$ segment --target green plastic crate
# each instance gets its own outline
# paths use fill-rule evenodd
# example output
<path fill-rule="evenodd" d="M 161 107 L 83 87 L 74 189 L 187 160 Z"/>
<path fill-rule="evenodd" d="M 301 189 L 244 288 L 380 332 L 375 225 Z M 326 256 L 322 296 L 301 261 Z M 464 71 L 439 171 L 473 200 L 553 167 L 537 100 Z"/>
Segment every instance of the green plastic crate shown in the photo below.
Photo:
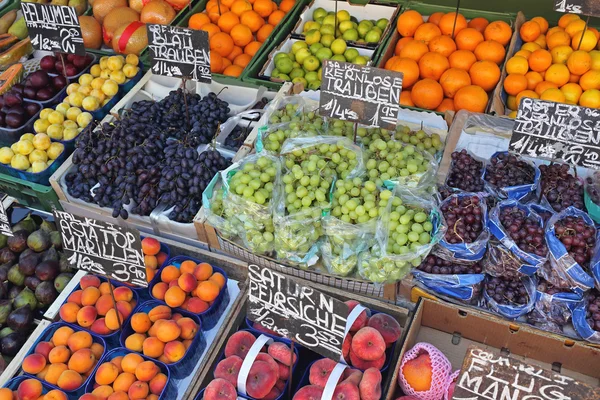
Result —
<path fill-rule="evenodd" d="M 0 192 L 4 193 L 18 200 L 20 204 L 33 208 L 50 212 L 54 209 L 62 210 L 59 200 L 52 187 L 38 184 L 15 178 L 5 174 L 0 174 Z"/>

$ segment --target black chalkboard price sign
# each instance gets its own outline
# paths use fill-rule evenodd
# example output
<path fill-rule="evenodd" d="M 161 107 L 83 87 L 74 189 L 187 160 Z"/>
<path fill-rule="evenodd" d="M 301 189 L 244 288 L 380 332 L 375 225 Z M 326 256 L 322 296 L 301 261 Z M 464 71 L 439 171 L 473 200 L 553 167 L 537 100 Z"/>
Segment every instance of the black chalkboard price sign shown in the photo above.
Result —
<path fill-rule="evenodd" d="M 21 2 L 21 8 L 31 41 L 33 47 L 37 50 L 85 55 L 85 47 L 78 17 L 75 8 L 67 6 L 63 6 L 25 2 Z"/>
<path fill-rule="evenodd" d="M 162 25 L 148 24 L 149 46 L 152 63 L 151 68 L 154 74 L 173 77 L 189 78 L 199 82 L 211 83 L 210 55 L 208 34 L 206 31 L 189 29 Z"/>
<path fill-rule="evenodd" d="M 591 16 L 600 16 L 600 2 L 597 0 L 554 0 L 554 10 L 559 12 L 566 13 L 581 14 Z"/>
<path fill-rule="evenodd" d="M 322 72 L 322 77 L 319 112 L 321 116 L 339 119 L 387 129 L 395 129 L 397 121 L 403 74 L 394 71 L 390 71 L 372 67 L 367 67 L 345 62 L 329 60 L 324 60 Z"/>
<path fill-rule="evenodd" d="M 348 314 L 348 306 L 339 300 L 324 294 L 310 287 L 301 285 L 293 280 L 268 268 L 255 265 L 248 265 L 250 281 L 247 314 L 249 319 L 299 344 L 333 360 L 339 360 L 342 353 L 342 345 L 345 335 L 345 327 Z"/>
<path fill-rule="evenodd" d="M 73 215 L 69 213 L 55 210 L 54 213 L 57 226 L 62 236 L 64 250 L 71 265 L 76 268 L 95 274 L 103 275 L 115 280 L 147 288 L 146 274 L 144 258 L 141 248 L 141 239 L 138 231 L 133 229 L 119 226 L 110 223 Z"/>
<path fill-rule="evenodd" d="M 5 194 L 0 192 L 0 234 L 2 235 L 11 237 L 14 236 L 12 230 L 9 218 L 8 217 L 6 211 L 4 207 L 3 200 L 8 196 Z"/>
<path fill-rule="evenodd" d="M 531 157 L 564 162 L 568 164 L 581 166 L 594 169 L 600 169 L 600 138 L 598 134 L 600 127 L 600 109 L 595 109 L 528 98 L 522 98 L 518 112 L 508 150 Z"/>

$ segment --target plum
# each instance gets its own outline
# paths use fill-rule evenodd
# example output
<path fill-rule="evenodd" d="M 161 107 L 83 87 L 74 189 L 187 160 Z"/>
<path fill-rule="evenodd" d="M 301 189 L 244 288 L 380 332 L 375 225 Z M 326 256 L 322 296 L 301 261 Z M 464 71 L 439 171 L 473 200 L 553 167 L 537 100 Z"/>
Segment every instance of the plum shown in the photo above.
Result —
<path fill-rule="evenodd" d="M 73 76 L 77 75 L 79 71 L 77 69 L 74 65 L 70 64 L 66 66 L 65 69 L 67 76 Z"/>
<path fill-rule="evenodd" d="M 51 99 L 55 94 L 55 93 L 49 86 L 45 88 L 37 90 L 36 99 L 40 101 L 46 101 Z"/>
<path fill-rule="evenodd" d="M 28 117 L 32 117 L 34 115 L 39 111 L 40 107 L 38 104 L 32 103 L 26 103 L 25 106 L 25 110 L 28 116 Z"/>
<path fill-rule="evenodd" d="M 31 99 L 35 99 L 37 94 L 37 90 L 31 86 L 26 86 L 23 93 L 25 98 Z"/>
<path fill-rule="evenodd" d="M 55 89 L 60 90 L 65 87 L 66 87 L 68 83 L 67 78 L 61 75 L 58 75 L 52 78 L 52 85 L 53 85 Z"/>
<path fill-rule="evenodd" d="M 35 88 L 39 89 L 44 88 L 48 86 L 50 82 L 50 78 L 47 72 L 42 70 L 38 70 L 29 75 L 27 78 L 31 83 L 31 85 Z"/>
<path fill-rule="evenodd" d="M 9 113 L 5 118 L 5 122 L 8 127 L 13 128 L 17 128 L 23 125 L 24 123 L 24 119 L 23 114 L 11 113 Z"/>
<path fill-rule="evenodd" d="M 48 72 L 52 72 L 56 68 L 54 68 L 56 61 L 57 61 L 55 57 L 50 55 L 48 55 L 43 57 L 40 61 L 40 67 L 44 70 Z"/>
<path fill-rule="evenodd" d="M 5 104 L 3 105 L 10 107 L 14 106 L 19 105 L 21 104 L 23 99 L 21 94 L 16 93 L 11 91 L 4 96 Z"/>

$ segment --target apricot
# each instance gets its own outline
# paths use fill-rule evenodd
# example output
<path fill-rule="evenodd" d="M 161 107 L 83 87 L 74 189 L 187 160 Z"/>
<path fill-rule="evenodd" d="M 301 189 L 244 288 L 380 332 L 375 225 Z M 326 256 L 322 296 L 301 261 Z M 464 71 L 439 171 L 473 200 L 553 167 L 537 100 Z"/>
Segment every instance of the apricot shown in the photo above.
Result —
<path fill-rule="evenodd" d="M 146 334 L 134 333 L 126 338 L 125 343 L 125 347 L 130 350 L 138 352 L 142 352 L 144 340 L 146 339 Z"/>
<path fill-rule="evenodd" d="M 87 394 L 83 394 L 78 400 L 102 400 L 100 397 L 95 394 L 91 393 L 85 393 Z"/>
<path fill-rule="evenodd" d="M 215 300 L 219 294 L 220 290 L 219 286 L 214 282 L 209 280 L 205 281 L 199 283 L 195 291 L 194 290 L 194 295 L 206 302 L 211 302 Z"/>
<path fill-rule="evenodd" d="M 108 282 L 102 282 L 99 288 L 100 291 L 102 295 L 106 295 L 106 294 L 110 295 L 111 293 L 111 285 L 114 289 L 114 286 Z"/>
<path fill-rule="evenodd" d="M 178 321 L 182 318 L 184 317 L 179 313 L 174 313 L 171 318 L 172 320 L 177 322 Z"/>
<path fill-rule="evenodd" d="M 109 362 L 105 362 L 99 366 L 96 372 L 95 379 L 96 383 L 100 385 L 109 385 L 113 383 L 119 374 L 119 370 L 116 365 Z"/>
<path fill-rule="evenodd" d="M 105 318 L 100 318 L 95 321 L 94 322 L 90 328 L 91 331 L 98 334 L 103 335 L 107 335 L 112 333 L 112 332 L 106 325 Z"/>
<path fill-rule="evenodd" d="M 92 392 L 92 393 L 102 399 L 107 399 L 110 395 L 114 393 L 114 392 L 113 388 L 109 385 L 102 385 L 95 388 Z"/>
<path fill-rule="evenodd" d="M 209 304 L 206 302 L 196 297 L 191 297 L 187 302 L 187 303 L 184 308 L 185 309 L 190 312 L 196 314 L 201 313 L 209 309 Z"/>
<path fill-rule="evenodd" d="M 92 336 L 88 332 L 84 331 L 79 331 L 74 333 L 68 338 L 67 345 L 72 352 L 85 348 L 89 348 L 92 346 L 93 340 Z"/>
<path fill-rule="evenodd" d="M 133 307 L 131 303 L 123 301 L 118 301 L 116 305 L 117 305 L 117 310 L 123 315 L 124 319 L 126 319 L 130 316 L 133 311 Z"/>
<path fill-rule="evenodd" d="M 160 371 L 159 367 L 155 363 L 151 361 L 145 361 L 141 363 L 136 367 L 135 374 L 136 378 L 140 381 L 147 382 L 151 381 Z"/>
<path fill-rule="evenodd" d="M 42 394 L 43 388 L 41 382 L 35 379 L 27 379 L 19 384 L 17 391 L 17 395 L 18 399 L 23 400 L 35 400 L 39 398 Z"/>
<path fill-rule="evenodd" d="M 156 395 L 160 395 L 160 394 L 166 385 L 167 383 L 167 376 L 163 373 L 159 372 L 149 383 L 149 388 L 151 393 Z"/>
<path fill-rule="evenodd" d="M 169 360 L 169 363 L 173 363 L 178 361 L 182 359 L 185 354 L 186 350 L 185 346 L 179 341 L 174 340 L 170 342 L 165 345 L 164 352 L 165 357 Z"/>
<path fill-rule="evenodd" d="M 156 321 L 147 332 L 148 336 L 152 337 L 156 337 L 159 327 L 163 320 L 164 321 L 166 320 L 161 319 L 157 321 Z"/>
<path fill-rule="evenodd" d="M 77 315 L 81 307 L 77 303 L 73 302 L 67 302 L 60 307 L 59 314 L 60 318 L 64 321 L 69 323 L 73 323 L 77 322 Z"/>
<path fill-rule="evenodd" d="M 101 294 L 100 290 L 97 287 L 91 286 L 84 289 L 82 295 L 82 299 L 81 299 L 83 307 L 84 306 L 91 306 L 95 305 L 99 298 L 100 298 Z"/>
<path fill-rule="evenodd" d="M 192 292 L 196 287 L 198 283 L 195 277 L 190 273 L 183 273 L 178 279 L 178 286 L 184 291 L 188 293 Z"/>
<path fill-rule="evenodd" d="M 75 390 L 80 387 L 83 383 L 83 379 L 81 375 L 75 371 L 70 369 L 66 369 L 68 370 L 63 371 L 60 376 L 56 385 L 60 388 L 64 390 L 69 390 L 67 391 Z"/>
<path fill-rule="evenodd" d="M 102 356 L 104 351 L 104 347 L 99 343 L 93 343 L 90 348 L 90 349 L 98 361 Z"/>
<path fill-rule="evenodd" d="M 194 274 L 195 278 L 199 281 L 204 281 L 209 279 L 213 273 L 213 269 L 211 265 L 207 263 L 202 263 L 198 264 L 194 272 Z"/>
<path fill-rule="evenodd" d="M 136 380 L 135 375 L 129 372 L 122 372 L 116 379 L 113 384 L 113 388 L 116 392 L 120 391 L 127 392 L 131 386 Z"/>
<path fill-rule="evenodd" d="M 160 319 L 167 319 L 171 318 L 172 313 L 171 309 L 168 306 L 160 305 L 153 308 L 153 309 L 148 312 L 148 316 L 152 322 L 155 322 Z"/>
<path fill-rule="evenodd" d="M 130 354 L 125 355 L 122 360 L 121 362 L 121 366 L 124 372 L 128 372 L 129 373 L 134 374 L 137 367 L 140 364 L 144 361 L 143 357 L 138 354 L 132 353 L 128 353 Z"/>
<path fill-rule="evenodd" d="M 83 374 L 82 374 L 84 378 L 88 378 L 94 371 L 98 363 L 98 360 L 95 360 L 91 368 L 86 372 Z"/>
<path fill-rule="evenodd" d="M 159 266 L 162 266 L 167 260 L 168 255 L 167 254 L 163 252 L 159 252 L 156 256 L 157 260 Z"/>
<path fill-rule="evenodd" d="M 69 349 L 65 346 L 60 345 L 62 346 L 57 346 L 52 349 L 49 354 L 49 361 L 51 364 L 62 363 L 67 363 L 70 357 L 71 353 Z"/>
<path fill-rule="evenodd" d="M 169 364 L 170 362 L 168 358 L 163 354 L 164 355 L 162 355 L 157 359 L 160 361 L 166 364 Z"/>
<path fill-rule="evenodd" d="M 172 281 L 177 280 L 181 274 L 180 270 L 176 267 L 172 265 L 171 265 L 164 267 L 161 272 L 161 281 L 164 282 L 168 283 Z"/>
<path fill-rule="evenodd" d="M 45 377 L 49 369 L 50 365 L 50 364 L 47 363 L 43 370 L 36 374 L 36 377 L 41 380 L 45 380 Z"/>
<path fill-rule="evenodd" d="M 144 258 L 144 264 L 146 268 L 146 272 L 155 270 L 158 266 L 158 261 L 156 257 L 152 255 L 145 255 Z M 147 279 L 150 280 L 152 279 Z"/>
<path fill-rule="evenodd" d="M 218 272 L 215 272 L 209 279 L 209 281 L 211 281 L 217 284 L 221 290 L 226 284 L 226 279 L 224 275 Z"/>
<path fill-rule="evenodd" d="M 158 282 L 152 289 L 152 296 L 158 299 L 163 300 L 164 300 L 166 291 L 168 290 L 168 284 L 164 282 Z"/>
<path fill-rule="evenodd" d="M 149 392 L 149 388 L 147 382 L 135 381 L 131 386 L 128 391 L 129 398 L 133 400 L 136 399 L 144 399 L 148 396 Z"/>
<path fill-rule="evenodd" d="M 178 287 L 179 286 L 178 284 L 178 280 L 174 280 L 168 283 L 168 288 L 174 287 Z M 166 294 L 165 295 L 166 297 Z"/>
<path fill-rule="evenodd" d="M 141 312 L 133 315 L 130 322 L 133 330 L 138 333 L 145 333 L 149 330 L 152 325 L 150 319 L 146 313 Z"/>
<path fill-rule="evenodd" d="M 57 389 L 55 389 L 48 392 L 47 392 L 43 398 L 45 400 L 68 400 L 68 399 L 67 395 L 63 392 Z"/>
<path fill-rule="evenodd" d="M 177 307 L 181 306 L 184 302 L 186 298 L 186 294 L 184 290 L 183 290 L 178 286 L 173 286 L 168 289 L 165 295 L 164 301 L 166 302 L 168 306 L 173 307 Z"/>
<path fill-rule="evenodd" d="M 63 372 L 68 370 L 67 364 L 63 363 L 54 363 L 50 365 L 48 370 L 45 376 L 45 380 L 49 383 L 56 385 L 58 381 L 58 380 Z"/>
<path fill-rule="evenodd" d="M 125 356 L 118 356 L 114 358 L 110 361 L 110 362 L 114 364 L 119 369 L 119 373 L 123 372 L 122 365 L 122 361 L 124 357 Z"/>
<path fill-rule="evenodd" d="M 37 344 L 34 351 L 36 353 L 43 355 L 46 359 L 48 362 L 48 357 L 50 352 L 54 347 L 54 346 L 51 342 L 47 342 L 43 341 Z"/>
<path fill-rule="evenodd" d="M 181 329 L 180 338 L 185 340 L 186 339 L 190 339 L 194 338 L 197 332 L 198 328 L 197 324 L 191 318 L 185 317 L 178 320 L 177 323 Z"/>
<path fill-rule="evenodd" d="M 120 329 L 120 326 L 123 324 L 124 320 L 122 312 L 118 312 L 114 309 L 110 309 L 112 310 L 109 310 L 105 317 L 105 323 L 107 327 L 113 331 Z"/>
<path fill-rule="evenodd" d="M 184 260 L 180 265 L 179 270 L 182 275 L 186 273 L 193 274 L 197 265 L 194 261 L 190 260 Z"/>
<path fill-rule="evenodd" d="M 157 338 L 165 343 L 170 342 L 179 338 L 181 333 L 181 329 L 177 322 L 170 320 L 166 320 L 161 323 L 160 328 L 157 333 Z"/>
<path fill-rule="evenodd" d="M 0 388 L 0 400 L 12 400 L 15 398 L 11 389 L 5 388 Z"/>
<path fill-rule="evenodd" d="M 193 340 L 189 339 L 185 340 L 182 341 L 182 342 L 186 349 L 186 350 L 189 349 L 189 348 L 193 342 Z"/>
<path fill-rule="evenodd" d="M 100 279 L 96 276 L 92 275 L 86 275 L 81 278 L 80 282 L 80 286 L 83 290 L 89 287 L 94 287 L 98 288 L 99 287 L 101 283 Z"/>
<path fill-rule="evenodd" d="M 79 326 L 86 327 L 90 327 L 95 320 L 97 316 L 97 312 L 95 306 L 84 306 L 78 311 L 77 316 L 77 322 Z"/>
<path fill-rule="evenodd" d="M 149 357 L 156 358 L 160 357 L 164 352 L 165 344 L 156 337 L 149 337 L 144 340 L 143 345 L 143 354 Z"/>
<path fill-rule="evenodd" d="M 161 246 L 159 241 L 153 238 L 147 237 L 143 239 L 142 238 L 141 244 L 143 253 L 146 255 L 151 255 L 153 256 L 159 253 L 160 251 Z"/>
<path fill-rule="evenodd" d="M 121 301 L 130 302 L 133 298 L 133 293 L 131 289 L 127 287 L 122 286 L 114 289 L 114 295 L 116 302 Z"/>
<path fill-rule="evenodd" d="M 147 398 L 145 399 L 148 400 L 157 400 L 160 398 L 157 395 L 153 394 L 149 394 Z"/>
<path fill-rule="evenodd" d="M 97 310 L 98 315 L 105 316 L 108 311 L 113 308 L 114 308 L 114 305 L 112 297 L 110 294 L 102 294 L 96 303 L 95 306 Z"/>
<path fill-rule="evenodd" d="M 23 360 L 22 365 L 23 371 L 33 375 L 37 374 L 43 370 L 46 366 L 46 358 L 40 354 L 35 353 L 30 355 L 29 355 Z"/>
<path fill-rule="evenodd" d="M 58 346 L 61 345 L 66 346 L 68 341 L 68 338 L 74 333 L 73 329 L 67 326 L 63 326 L 63 327 L 58 328 L 54 333 L 51 340 L 54 346 Z"/>
<path fill-rule="evenodd" d="M 94 365 L 96 358 L 90 349 L 81 349 L 73 353 L 70 358 L 68 362 L 68 368 L 81 374 L 88 372 Z"/>

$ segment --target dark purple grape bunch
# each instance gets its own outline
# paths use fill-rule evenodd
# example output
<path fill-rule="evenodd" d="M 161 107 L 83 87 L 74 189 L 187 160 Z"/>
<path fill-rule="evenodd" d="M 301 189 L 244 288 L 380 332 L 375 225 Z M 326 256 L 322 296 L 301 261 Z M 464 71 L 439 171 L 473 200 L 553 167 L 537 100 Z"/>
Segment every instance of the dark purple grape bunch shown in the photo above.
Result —
<path fill-rule="evenodd" d="M 445 234 L 445 241 L 451 244 L 466 243 L 471 243 L 475 242 L 484 228 L 483 215 L 483 208 L 479 196 L 455 196 L 443 204 L 441 208 L 442 213 L 447 223 L 448 228 Z"/>
<path fill-rule="evenodd" d="M 539 225 L 538 220 L 532 216 L 527 216 L 525 211 L 515 206 L 501 209 L 500 214 L 500 221 L 506 231 L 510 237 L 517 245 L 520 249 L 528 253 L 543 257 L 547 255 L 548 249 L 546 243 L 543 227 Z"/>
<path fill-rule="evenodd" d="M 586 186 L 586 190 L 590 198 L 595 204 L 600 205 L 600 182 L 598 182 L 596 174 L 594 174 L 594 177 L 587 177 L 586 180 L 587 185 Z"/>
<path fill-rule="evenodd" d="M 450 167 L 450 171 L 446 182 L 448 186 L 470 192 L 478 192 L 483 191 L 484 183 L 482 178 L 483 163 L 475 159 L 464 149 L 464 150 L 452 152 L 452 163 Z"/>
<path fill-rule="evenodd" d="M 502 277 L 490 277 L 485 282 L 484 287 L 485 293 L 498 304 L 509 305 L 518 305 L 522 306 L 528 304 L 529 300 L 529 295 L 525 286 L 521 279 L 513 279 Z"/>
<path fill-rule="evenodd" d="M 554 164 L 550 165 L 540 165 L 541 177 L 541 189 L 546 198 L 554 210 L 559 212 L 568 207 L 573 206 L 581 210 L 585 210 L 584 205 L 584 199 L 583 186 L 579 180 L 569 173 L 570 166 L 566 164 Z"/>
<path fill-rule="evenodd" d="M 582 217 L 568 216 L 555 223 L 555 235 L 562 243 L 568 252 L 578 264 L 587 269 L 594 253 L 595 241 L 595 228 L 587 224 Z"/>
<path fill-rule="evenodd" d="M 587 306 L 586 315 L 586 319 L 591 328 L 596 331 L 600 333 L 600 293 L 597 289 L 593 289 L 586 293 Z"/>
<path fill-rule="evenodd" d="M 550 295 L 554 295 L 560 293 L 564 293 L 569 292 L 569 290 L 564 288 L 560 288 L 555 286 L 551 283 L 540 277 L 538 283 L 537 287 L 537 291 Z"/>
<path fill-rule="evenodd" d="M 490 158 L 490 164 L 486 167 L 485 180 L 491 184 L 499 188 L 524 185 L 533 184 L 535 179 L 535 171 L 534 167 L 525 161 L 518 157 L 509 153 L 499 153 Z"/>
<path fill-rule="evenodd" d="M 418 267 L 418 270 L 432 274 L 454 275 L 465 274 L 481 274 L 483 270 L 482 266 L 478 262 L 473 264 L 459 264 L 451 261 L 445 260 L 437 256 L 429 254 Z"/>

